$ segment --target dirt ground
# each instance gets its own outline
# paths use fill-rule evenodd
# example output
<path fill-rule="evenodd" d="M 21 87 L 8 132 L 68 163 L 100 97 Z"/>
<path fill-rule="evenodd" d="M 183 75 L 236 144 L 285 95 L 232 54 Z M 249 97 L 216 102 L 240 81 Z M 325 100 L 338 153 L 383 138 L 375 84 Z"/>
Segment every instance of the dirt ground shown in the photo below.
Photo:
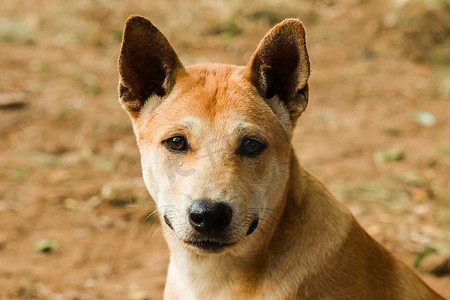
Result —
<path fill-rule="evenodd" d="M 309 107 L 300 120 L 293 139 L 304 166 L 324 182 L 339 200 L 347 205 L 370 234 L 410 265 L 419 265 L 418 271 L 432 287 L 450 299 L 450 276 L 435 277 L 427 272 L 450 254 L 450 35 L 450 4 L 445 1 L 392 0 L 296 1 L 191 1 L 126 1 L 110 0 L 48 1 L 1 0 L 0 12 L 0 299 L 161 299 L 168 260 L 168 253 L 159 229 L 153 203 L 145 190 L 140 172 L 140 159 L 128 118 L 118 103 L 116 63 L 124 20 L 131 14 L 141 14 L 151 19 L 167 36 L 185 64 L 212 62 L 246 64 L 260 39 L 271 26 L 287 17 L 295 17 L 304 21 L 312 67 Z"/>

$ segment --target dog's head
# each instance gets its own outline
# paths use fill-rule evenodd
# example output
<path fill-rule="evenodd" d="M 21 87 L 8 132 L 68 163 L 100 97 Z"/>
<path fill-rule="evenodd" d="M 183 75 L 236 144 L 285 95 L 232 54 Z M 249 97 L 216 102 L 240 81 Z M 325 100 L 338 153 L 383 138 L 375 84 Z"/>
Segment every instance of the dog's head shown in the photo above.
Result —
<path fill-rule="evenodd" d="M 167 39 L 152 23 L 143 17 L 132 16 L 126 22 L 118 65 L 120 76 L 119 88 L 121 104 L 131 117 L 141 155 L 143 175 L 148 190 L 156 202 L 169 246 L 180 245 L 197 253 L 222 253 L 231 249 L 237 250 L 251 246 L 252 237 L 263 236 L 271 231 L 284 204 L 284 198 L 289 176 L 290 142 L 293 128 L 297 119 L 306 107 L 308 100 L 309 61 L 306 48 L 304 27 L 300 21 L 292 19 L 286 20 L 274 27 L 262 40 L 247 66 L 243 67 L 214 64 L 183 66 Z"/>

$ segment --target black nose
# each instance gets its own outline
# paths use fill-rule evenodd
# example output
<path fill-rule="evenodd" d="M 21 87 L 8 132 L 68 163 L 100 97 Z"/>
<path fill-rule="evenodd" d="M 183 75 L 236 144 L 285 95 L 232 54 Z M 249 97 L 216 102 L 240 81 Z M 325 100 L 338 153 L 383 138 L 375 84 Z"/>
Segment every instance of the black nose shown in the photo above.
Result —
<path fill-rule="evenodd" d="M 230 206 L 224 203 L 220 202 L 214 202 L 202 199 L 194 201 L 189 208 L 189 220 L 191 225 L 199 232 L 205 234 L 215 234 L 219 233 L 225 229 L 230 223 L 232 218 L 232 210 Z"/>

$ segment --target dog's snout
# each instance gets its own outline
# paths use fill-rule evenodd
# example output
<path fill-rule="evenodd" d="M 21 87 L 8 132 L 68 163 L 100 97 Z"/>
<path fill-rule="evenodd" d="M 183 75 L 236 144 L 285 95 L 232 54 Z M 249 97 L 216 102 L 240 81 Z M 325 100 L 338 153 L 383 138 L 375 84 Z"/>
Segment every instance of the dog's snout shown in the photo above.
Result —
<path fill-rule="evenodd" d="M 203 199 L 194 201 L 189 208 L 189 222 L 195 229 L 197 231 L 204 234 L 215 234 L 219 233 L 225 229 L 230 224 L 232 217 L 232 208 L 228 205 L 222 202 L 213 202 L 206 200 Z"/>

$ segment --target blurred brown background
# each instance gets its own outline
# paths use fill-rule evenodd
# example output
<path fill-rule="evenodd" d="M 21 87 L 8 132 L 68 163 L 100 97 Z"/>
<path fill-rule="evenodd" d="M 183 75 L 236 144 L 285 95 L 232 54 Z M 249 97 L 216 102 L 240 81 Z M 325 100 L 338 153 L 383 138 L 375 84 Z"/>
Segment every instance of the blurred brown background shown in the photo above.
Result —
<path fill-rule="evenodd" d="M 310 104 L 297 126 L 294 142 L 303 165 L 323 181 L 340 201 L 345 203 L 369 232 L 411 266 L 415 265 L 430 284 L 450 298 L 450 276 L 436 277 L 427 273 L 450 255 L 450 2 L 443 0 L 426 1 L 410 0 L 278 1 L 268 0 L 141 1 L 97 0 L 56 1 L 1 0 L 0 12 L 0 299 L 161 299 L 169 256 L 159 229 L 156 215 L 146 218 L 155 208 L 141 180 L 139 155 L 128 118 L 118 103 L 116 63 L 124 21 L 132 13 L 146 16 L 165 33 L 185 64 L 208 62 L 246 64 L 259 41 L 270 27 L 287 17 L 297 17 L 305 23 L 312 70 L 310 85 Z"/>

